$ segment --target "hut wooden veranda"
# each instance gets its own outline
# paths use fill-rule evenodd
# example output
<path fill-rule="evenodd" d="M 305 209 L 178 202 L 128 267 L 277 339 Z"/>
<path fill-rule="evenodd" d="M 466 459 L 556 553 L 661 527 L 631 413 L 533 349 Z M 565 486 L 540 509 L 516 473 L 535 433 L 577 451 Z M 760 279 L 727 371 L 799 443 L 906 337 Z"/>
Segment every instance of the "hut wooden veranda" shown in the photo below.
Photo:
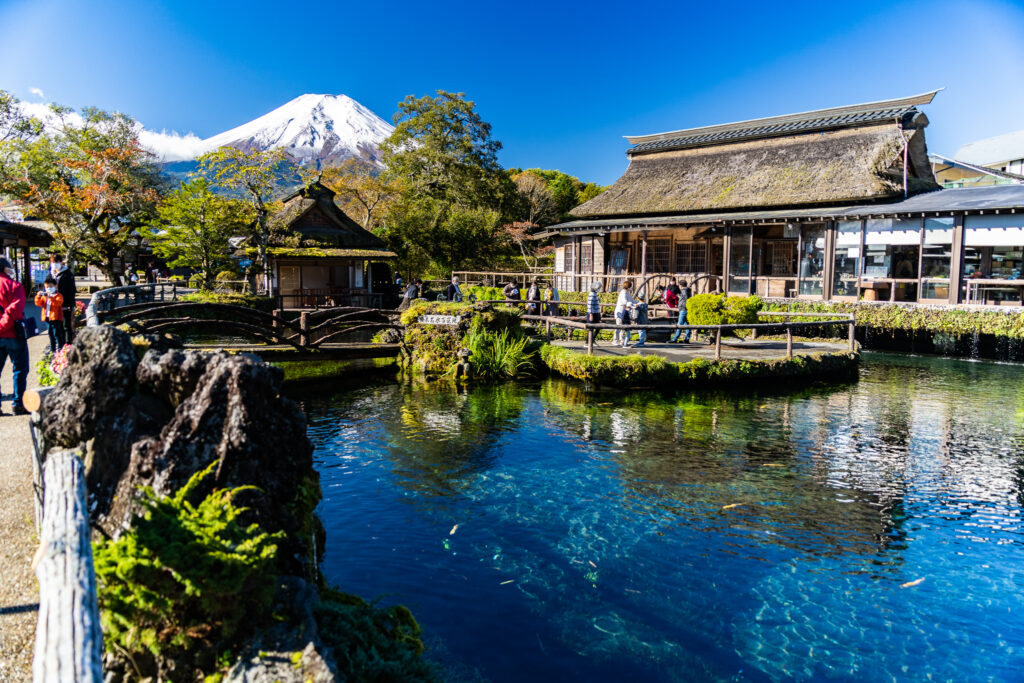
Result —
<path fill-rule="evenodd" d="M 924 138 L 928 119 L 917 107 L 931 103 L 935 92 L 910 97 L 652 135 L 629 137 L 629 168 L 607 191 L 573 210 L 574 220 L 550 227 L 537 237 L 552 237 L 556 248 L 554 281 L 561 290 L 584 290 L 596 279 L 610 290 L 625 276 L 678 275 L 696 282 L 698 292 L 716 289 L 733 293 L 789 298 L 957 303 L 962 302 L 1021 305 L 1024 288 L 1021 272 L 1024 247 L 1024 185 L 942 190 L 935 181 Z"/>

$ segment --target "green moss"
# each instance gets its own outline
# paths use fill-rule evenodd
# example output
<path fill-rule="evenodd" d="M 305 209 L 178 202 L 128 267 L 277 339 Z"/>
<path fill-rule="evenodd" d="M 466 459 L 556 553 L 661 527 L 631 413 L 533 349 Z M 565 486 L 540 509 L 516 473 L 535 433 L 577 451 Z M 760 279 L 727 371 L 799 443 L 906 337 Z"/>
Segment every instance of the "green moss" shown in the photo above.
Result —
<path fill-rule="evenodd" d="M 790 359 L 754 360 L 729 360 L 711 361 L 701 358 L 683 363 L 672 363 L 656 355 L 591 356 L 563 347 L 545 344 L 540 351 L 542 362 L 555 374 L 597 385 L 621 388 L 641 387 L 702 388 L 745 382 L 752 383 L 771 380 L 798 378 L 813 380 L 832 378 L 846 378 L 855 376 L 859 358 L 856 353 L 841 353 L 802 355 Z"/>
<path fill-rule="evenodd" d="M 216 461 L 195 476 L 173 496 L 159 497 L 149 489 L 142 491 L 142 513 L 118 540 L 99 540 L 93 547 L 105 646 L 110 655 L 127 658 L 136 672 L 169 680 L 194 680 L 194 672 L 211 671 L 217 666 L 216 653 L 233 650 L 253 627 L 269 615 L 275 579 L 274 568 L 278 542 L 284 535 L 264 533 L 257 524 L 242 526 L 237 519 L 247 510 L 233 505 L 234 496 L 253 487 L 217 490 L 198 501 L 194 499 L 201 484 L 216 465 Z M 168 667 L 167 662 L 188 660 L 188 666 Z"/>
<path fill-rule="evenodd" d="M 35 364 L 38 382 L 41 387 L 47 387 L 56 385 L 60 377 L 52 371 L 52 367 L 53 355 L 47 351 Z"/>
<path fill-rule="evenodd" d="M 325 587 L 322 591 L 323 600 L 314 613 L 320 633 L 335 655 L 342 680 L 367 681 L 441 681 L 440 673 L 422 655 L 424 651 L 420 626 L 407 608 L 400 605 L 384 608 L 380 608 L 355 596 Z"/>
<path fill-rule="evenodd" d="M 274 298 L 251 294 L 229 293 L 220 293 L 205 291 L 200 291 L 183 295 L 179 301 L 185 302 L 227 304 L 252 308 L 266 312 L 271 312 L 274 308 Z"/>
<path fill-rule="evenodd" d="M 289 511 L 298 523 L 298 535 L 306 552 L 307 564 L 311 572 L 315 572 L 323 552 L 326 536 L 322 523 L 315 513 L 315 509 L 322 498 L 322 491 L 318 472 L 312 470 L 301 479 L 298 485 L 296 495 L 287 505 Z M 307 577 L 319 584 L 319 575 L 314 575 Z"/>

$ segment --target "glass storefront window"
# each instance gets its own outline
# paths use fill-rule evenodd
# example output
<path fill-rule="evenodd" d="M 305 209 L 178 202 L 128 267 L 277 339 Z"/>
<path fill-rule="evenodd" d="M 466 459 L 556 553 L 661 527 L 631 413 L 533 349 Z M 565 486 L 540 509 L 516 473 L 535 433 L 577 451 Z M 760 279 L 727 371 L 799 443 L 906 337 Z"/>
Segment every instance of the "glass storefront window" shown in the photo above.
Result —
<path fill-rule="evenodd" d="M 889 293 L 891 299 L 897 301 L 917 301 L 918 277 L 918 269 L 920 253 L 922 219 L 868 219 L 865 226 L 865 260 L 863 274 L 864 279 L 881 279 L 914 280 L 914 282 L 891 283 Z"/>
<path fill-rule="evenodd" d="M 967 279 L 1003 280 L 1008 284 L 986 283 L 971 287 L 970 298 L 971 302 L 1021 304 L 1023 287 L 1016 284 L 1024 275 L 1024 217 L 1017 215 L 966 216 L 965 225 L 964 272 L 965 283 L 962 292 L 967 297 Z"/>
<path fill-rule="evenodd" d="M 809 295 L 821 295 L 823 290 L 823 283 L 825 230 L 823 225 L 806 225 L 801 228 L 802 245 L 800 257 L 800 294 Z"/>
<path fill-rule="evenodd" d="M 925 233 L 921 259 L 922 298 L 935 299 L 947 299 L 949 295 L 949 281 L 951 266 L 952 243 L 954 222 L 953 218 L 929 218 L 924 221 Z"/>
<path fill-rule="evenodd" d="M 860 221 L 842 221 L 837 223 L 836 247 L 835 252 L 833 284 L 833 296 L 858 296 L 858 280 L 863 259 L 860 252 L 861 244 L 861 230 L 862 226 Z"/>
<path fill-rule="evenodd" d="M 751 227 L 733 227 L 729 262 L 729 293 L 736 294 L 749 294 L 751 272 L 750 267 L 750 253 Z"/>

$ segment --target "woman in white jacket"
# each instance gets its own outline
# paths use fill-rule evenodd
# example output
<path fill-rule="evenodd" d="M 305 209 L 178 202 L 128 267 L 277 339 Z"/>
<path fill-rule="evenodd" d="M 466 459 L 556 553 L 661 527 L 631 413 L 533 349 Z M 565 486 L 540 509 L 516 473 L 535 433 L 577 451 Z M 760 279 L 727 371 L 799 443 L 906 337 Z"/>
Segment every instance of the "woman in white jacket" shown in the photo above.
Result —
<path fill-rule="evenodd" d="M 617 325 L 629 325 L 631 320 L 629 310 L 636 306 L 636 301 L 632 294 L 633 282 L 631 279 L 627 279 L 622 284 L 620 288 L 614 314 Z M 614 343 L 619 344 L 620 338 L 624 337 L 621 343 L 623 347 L 627 347 L 630 339 L 630 332 L 627 330 L 623 332 L 616 331 Z"/>

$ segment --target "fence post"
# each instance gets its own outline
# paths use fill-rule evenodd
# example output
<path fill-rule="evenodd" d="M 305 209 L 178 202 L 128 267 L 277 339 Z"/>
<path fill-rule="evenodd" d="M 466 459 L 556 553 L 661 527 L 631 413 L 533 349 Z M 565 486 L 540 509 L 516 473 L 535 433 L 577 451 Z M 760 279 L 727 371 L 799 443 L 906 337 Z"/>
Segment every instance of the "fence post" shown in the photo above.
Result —
<path fill-rule="evenodd" d="M 593 355 L 593 348 L 594 344 L 595 330 L 588 327 L 587 330 L 587 355 Z"/>
<path fill-rule="evenodd" d="M 793 336 L 792 327 L 787 325 L 786 329 L 787 337 L 787 358 L 793 358 Z"/>
<path fill-rule="evenodd" d="M 274 319 L 273 328 L 276 342 L 281 340 L 282 332 L 283 311 L 279 308 L 273 312 Z"/>
<path fill-rule="evenodd" d="M 545 329 L 546 339 L 549 344 L 552 339 L 551 326 L 551 322 L 550 317 L 546 317 L 545 324 Z"/>
<path fill-rule="evenodd" d="M 721 360 L 721 328 L 717 327 L 715 331 L 715 360 Z"/>
<path fill-rule="evenodd" d="M 304 347 L 308 346 L 310 341 L 309 334 L 309 321 L 308 319 L 309 313 L 305 311 L 300 313 L 300 337 L 299 342 L 300 346 Z"/>
<path fill-rule="evenodd" d="M 855 329 L 855 320 L 852 316 L 849 320 L 849 328 L 848 332 L 849 346 L 850 351 L 852 352 L 856 350 Z"/>

